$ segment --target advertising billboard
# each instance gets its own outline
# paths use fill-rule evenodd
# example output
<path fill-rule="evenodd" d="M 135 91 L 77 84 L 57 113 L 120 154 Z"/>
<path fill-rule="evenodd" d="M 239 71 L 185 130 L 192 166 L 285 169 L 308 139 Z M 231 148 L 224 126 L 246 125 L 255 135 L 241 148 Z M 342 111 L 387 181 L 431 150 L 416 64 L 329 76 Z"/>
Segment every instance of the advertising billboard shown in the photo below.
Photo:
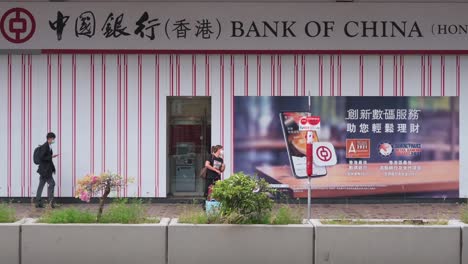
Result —
<path fill-rule="evenodd" d="M 286 188 L 291 197 L 300 198 L 307 196 L 307 176 L 305 172 L 305 163 L 306 131 L 299 131 L 300 119 L 305 115 L 320 116 L 320 129 L 314 133 L 314 142 L 331 142 L 336 150 L 338 164 L 331 167 L 314 166 L 314 177 L 312 181 L 312 197 L 319 197 L 323 198 L 381 196 L 431 198 L 459 198 L 459 97 L 312 97 L 309 114 L 309 97 L 267 96 L 237 96 L 234 100 L 235 105 L 234 122 L 234 170 L 258 176 L 273 184 L 280 184 Z"/>

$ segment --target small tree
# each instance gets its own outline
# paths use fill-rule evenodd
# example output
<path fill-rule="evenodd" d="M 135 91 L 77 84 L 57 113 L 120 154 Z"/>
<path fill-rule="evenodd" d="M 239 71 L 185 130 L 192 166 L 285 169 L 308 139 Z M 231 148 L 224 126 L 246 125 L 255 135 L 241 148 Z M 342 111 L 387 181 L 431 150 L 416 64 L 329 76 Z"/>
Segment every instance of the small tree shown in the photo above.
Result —
<path fill-rule="evenodd" d="M 115 191 L 119 188 L 127 185 L 131 180 L 126 181 L 121 175 L 109 173 L 103 173 L 98 176 L 94 175 L 87 175 L 82 179 L 77 181 L 77 189 L 75 195 L 75 197 L 81 200 L 89 203 L 91 198 L 92 197 L 102 193 L 102 196 L 100 197 L 99 210 L 97 216 L 97 222 L 101 221 L 101 218 L 105 202 L 111 191 Z"/>

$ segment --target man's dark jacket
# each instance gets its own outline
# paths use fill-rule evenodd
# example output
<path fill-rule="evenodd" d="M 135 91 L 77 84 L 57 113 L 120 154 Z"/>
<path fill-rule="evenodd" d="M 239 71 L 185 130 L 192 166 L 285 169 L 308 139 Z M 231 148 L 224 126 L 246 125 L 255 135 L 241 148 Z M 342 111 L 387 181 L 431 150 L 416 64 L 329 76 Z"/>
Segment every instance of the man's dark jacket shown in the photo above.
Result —
<path fill-rule="evenodd" d="M 55 173 L 55 168 L 54 164 L 52 160 L 53 152 L 51 148 L 50 147 L 48 141 L 41 146 L 39 151 L 40 159 L 40 163 L 37 171 L 41 176 L 42 177 L 52 177 L 52 174 Z"/>

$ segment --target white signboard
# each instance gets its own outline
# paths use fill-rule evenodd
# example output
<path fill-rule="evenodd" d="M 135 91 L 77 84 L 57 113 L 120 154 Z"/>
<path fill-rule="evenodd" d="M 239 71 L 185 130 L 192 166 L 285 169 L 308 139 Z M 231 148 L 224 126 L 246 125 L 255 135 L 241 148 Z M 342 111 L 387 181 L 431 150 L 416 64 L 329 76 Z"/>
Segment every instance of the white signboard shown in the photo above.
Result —
<path fill-rule="evenodd" d="M 313 145 L 313 161 L 316 166 L 332 166 L 337 164 L 337 159 L 335 149 L 333 145 L 331 143 L 327 142 L 315 142 Z"/>
<path fill-rule="evenodd" d="M 320 117 L 318 116 L 309 116 L 307 117 L 303 117 L 300 119 L 299 126 L 299 130 L 302 131 L 320 130 Z"/>
<path fill-rule="evenodd" d="M 406 51 L 467 51 L 468 23 L 466 17 L 467 3 L 413 3 L 409 4 L 395 3 L 293 3 L 243 3 L 189 2 L 165 3 L 83 2 L 52 3 L 2 2 L 0 6 L 0 49 L 71 50 L 69 51 L 86 50 L 212 51 L 281 51 L 288 52 L 353 51 L 357 53 L 370 50 L 381 51 L 401 50 Z"/>

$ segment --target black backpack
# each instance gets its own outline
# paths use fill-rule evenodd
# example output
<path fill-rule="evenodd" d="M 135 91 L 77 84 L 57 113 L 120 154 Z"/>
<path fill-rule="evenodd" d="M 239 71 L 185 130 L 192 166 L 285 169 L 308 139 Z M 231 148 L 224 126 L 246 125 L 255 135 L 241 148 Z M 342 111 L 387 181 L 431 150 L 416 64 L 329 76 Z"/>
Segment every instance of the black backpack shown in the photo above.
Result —
<path fill-rule="evenodd" d="M 41 161 L 40 152 L 41 154 L 41 145 L 37 146 L 39 147 L 36 147 L 33 153 L 33 160 L 34 164 L 39 165 Z"/>

